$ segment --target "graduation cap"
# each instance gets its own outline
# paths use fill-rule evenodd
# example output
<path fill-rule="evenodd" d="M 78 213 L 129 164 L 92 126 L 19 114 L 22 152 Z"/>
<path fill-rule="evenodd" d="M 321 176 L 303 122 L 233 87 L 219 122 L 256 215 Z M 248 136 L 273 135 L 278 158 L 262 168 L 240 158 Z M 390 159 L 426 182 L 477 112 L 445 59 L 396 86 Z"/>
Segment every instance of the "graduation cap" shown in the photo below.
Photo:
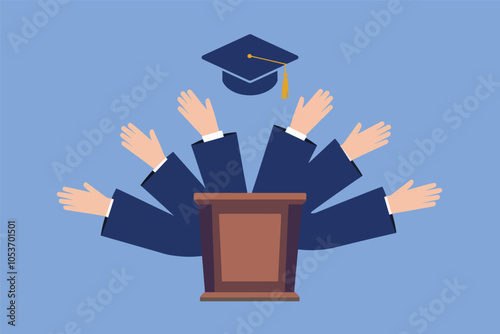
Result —
<path fill-rule="evenodd" d="M 288 82 L 286 70 L 286 65 L 294 60 L 298 59 L 298 56 L 250 34 L 233 42 L 219 48 L 202 56 L 203 59 L 223 69 L 222 80 L 226 87 L 232 91 L 244 95 L 257 95 L 265 92 L 274 87 L 278 79 L 277 73 L 277 69 L 284 65 L 285 67 L 282 92 L 282 99 L 288 98 Z"/>

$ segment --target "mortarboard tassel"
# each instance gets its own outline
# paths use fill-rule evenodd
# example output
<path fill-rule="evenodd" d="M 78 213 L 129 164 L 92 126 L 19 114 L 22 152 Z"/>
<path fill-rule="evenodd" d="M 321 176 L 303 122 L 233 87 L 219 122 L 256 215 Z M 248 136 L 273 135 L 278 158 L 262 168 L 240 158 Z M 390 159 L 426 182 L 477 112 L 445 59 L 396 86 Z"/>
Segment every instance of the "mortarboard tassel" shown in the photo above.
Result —
<path fill-rule="evenodd" d="M 283 82 L 282 89 L 282 99 L 287 99 L 289 97 L 288 82 L 286 70 L 286 63 L 285 65 L 285 69 Z"/>
<path fill-rule="evenodd" d="M 253 54 L 248 54 L 247 57 L 250 58 L 254 58 L 258 59 L 275 63 L 281 64 L 285 66 L 284 79 L 283 78 L 282 93 L 282 99 L 287 99 L 289 96 L 288 82 L 286 70 L 286 63 L 276 61 L 259 57 L 255 56 L 251 55 Z"/>

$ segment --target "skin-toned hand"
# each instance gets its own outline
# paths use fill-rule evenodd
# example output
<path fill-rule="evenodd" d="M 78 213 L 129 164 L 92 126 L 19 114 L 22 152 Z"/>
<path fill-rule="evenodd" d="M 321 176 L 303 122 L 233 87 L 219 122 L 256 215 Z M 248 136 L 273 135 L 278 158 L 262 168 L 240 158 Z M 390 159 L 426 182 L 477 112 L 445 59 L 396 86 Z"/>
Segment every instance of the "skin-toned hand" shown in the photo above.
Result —
<path fill-rule="evenodd" d="M 307 135 L 334 107 L 329 103 L 333 100 L 333 98 L 328 91 L 323 92 L 320 88 L 304 107 L 304 97 L 300 97 L 290 127 L 291 128 L 305 135 Z"/>
<path fill-rule="evenodd" d="M 392 127 L 389 125 L 384 126 L 384 121 L 377 124 L 361 132 L 360 131 L 362 126 L 359 122 L 341 146 L 344 151 L 348 156 L 352 160 L 372 151 L 387 144 L 388 142 L 387 138 L 392 134 L 388 131 Z"/>
<path fill-rule="evenodd" d="M 393 214 L 403 212 L 411 211 L 435 206 L 437 201 L 440 197 L 438 194 L 442 192 L 442 188 L 435 188 L 437 184 L 433 183 L 411 189 L 410 188 L 415 181 L 411 180 L 404 185 L 387 198 L 390 207 Z"/>
<path fill-rule="evenodd" d="M 128 128 L 124 126 L 120 129 L 123 131 L 119 136 L 124 140 L 121 144 L 131 152 L 149 165 L 153 169 L 157 167 L 165 158 L 164 154 L 154 131 L 155 130 L 150 130 L 150 138 L 148 137 L 135 126 L 131 123 L 129 123 Z"/>
<path fill-rule="evenodd" d="M 58 192 L 56 196 L 60 197 L 59 202 L 65 204 L 64 209 L 65 210 L 104 216 L 106 215 L 111 201 L 111 199 L 106 197 L 87 183 L 84 183 L 84 186 L 88 191 L 81 190 L 67 187 L 63 187 L 63 192 Z"/>
<path fill-rule="evenodd" d="M 190 89 L 186 92 L 181 92 L 181 96 L 178 98 L 178 102 L 182 105 L 178 107 L 179 111 L 201 135 L 204 136 L 213 133 L 218 132 L 219 130 L 216 119 L 210 99 L 205 99 L 206 106 L 201 103 L 194 93 Z"/>

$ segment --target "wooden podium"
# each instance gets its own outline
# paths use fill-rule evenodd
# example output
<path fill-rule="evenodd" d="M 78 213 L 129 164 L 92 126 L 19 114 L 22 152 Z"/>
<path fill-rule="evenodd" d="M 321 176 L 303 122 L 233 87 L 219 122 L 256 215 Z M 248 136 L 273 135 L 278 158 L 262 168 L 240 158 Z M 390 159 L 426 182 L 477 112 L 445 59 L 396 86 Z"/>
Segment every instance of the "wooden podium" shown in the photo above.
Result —
<path fill-rule="evenodd" d="M 294 291 L 296 266 L 302 205 L 306 199 L 306 193 L 194 193 L 194 200 L 199 205 L 201 238 L 205 291 L 200 297 L 200 301 L 243 301 L 266 300 L 299 301 L 299 297 Z"/>

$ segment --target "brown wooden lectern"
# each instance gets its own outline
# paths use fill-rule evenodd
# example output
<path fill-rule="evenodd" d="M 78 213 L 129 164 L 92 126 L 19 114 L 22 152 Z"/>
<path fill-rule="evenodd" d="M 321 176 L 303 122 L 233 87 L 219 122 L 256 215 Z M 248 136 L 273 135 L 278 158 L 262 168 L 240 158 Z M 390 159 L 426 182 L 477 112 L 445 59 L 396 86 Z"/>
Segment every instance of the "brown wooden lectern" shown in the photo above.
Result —
<path fill-rule="evenodd" d="M 302 205 L 306 199 L 306 193 L 194 193 L 194 199 L 200 209 L 200 223 L 205 291 L 200 297 L 200 301 L 242 301 L 265 300 L 298 301 L 299 297 L 294 291 L 296 266 Z"/>

